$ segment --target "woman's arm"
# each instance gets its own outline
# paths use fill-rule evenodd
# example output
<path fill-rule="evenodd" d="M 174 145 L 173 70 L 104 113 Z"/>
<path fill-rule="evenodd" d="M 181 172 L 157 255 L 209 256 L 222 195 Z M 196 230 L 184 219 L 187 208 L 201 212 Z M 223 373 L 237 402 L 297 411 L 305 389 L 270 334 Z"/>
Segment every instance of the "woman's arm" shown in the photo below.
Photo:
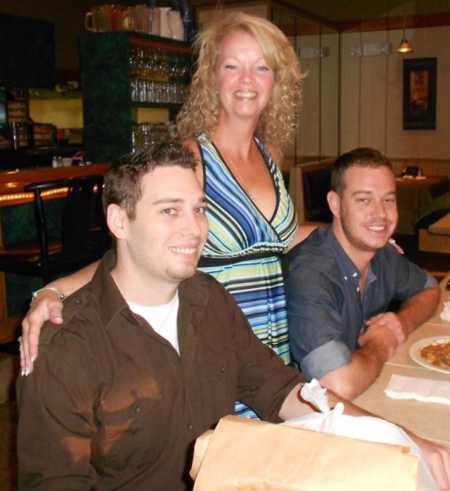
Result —
<path fill-rule="evenodd" d="M 289 244 L 288 248 L 287 248 L 286 252 L 288 252 L 301 242 L 307 238 L 319 225 L 318 223 L 311 223 L 313 222 L 307 224 L 303 223 L 304 224 L 299 224 L 297 230 Z"/>
<path fill-rule="evenodd" d="M 28 375 L 33 370 L 33 363 L 37 356 L 40 331 L 43 324 L 48 320 L 55 324 L 61 324 L 63 320 L 62 315 L 62 307 L 61 294 L 65 297 L 69 296 L 86 284 L 91 280 L 98 266 L 98 262 L 95 262 L 80 270 L 68 276 L 53 281 L 40 290 L 35 298 L 34 298 L 26 315 L 22 322 L 22 335 L 20 344 L 21 366 L 22 375 Z"/>

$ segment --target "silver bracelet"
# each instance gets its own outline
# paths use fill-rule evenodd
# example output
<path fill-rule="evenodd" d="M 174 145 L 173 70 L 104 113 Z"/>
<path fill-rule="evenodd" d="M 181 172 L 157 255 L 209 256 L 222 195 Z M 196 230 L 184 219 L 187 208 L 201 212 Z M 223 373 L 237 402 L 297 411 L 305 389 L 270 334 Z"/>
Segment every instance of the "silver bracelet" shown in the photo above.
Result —
<path fill-rule="evenodd" d="M 40 293 L 46 290 L 49 290 L 54 292 L 57 296 L 59 301 L 63 302 L 65 298 L 65 295 L 57 290 L 55 287 L 44 287 L 42 288 L 37 290 L 33 292 L 32 293 L 32 298 L 31 303 L 38 297 Z"/>

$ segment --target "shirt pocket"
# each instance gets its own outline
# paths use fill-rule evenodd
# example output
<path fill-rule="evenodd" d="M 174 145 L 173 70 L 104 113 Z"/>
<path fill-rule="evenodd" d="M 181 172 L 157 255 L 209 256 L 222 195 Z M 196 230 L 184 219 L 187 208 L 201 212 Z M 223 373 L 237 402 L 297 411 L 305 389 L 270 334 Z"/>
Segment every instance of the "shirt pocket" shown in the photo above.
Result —
<path fill-rule="evenodd" d="M 161 430 L 164 426 L 162 403 L 159 399 L 153 399 L 133 394 L 131 400 L 127 403 L 112 405 L 111 401 L 105 400 L 100 403 L 97 411 L 98 429 L 94 442 L 93 449 L 95 464 L 101 469 L 108 472 L 114 471 L 118 472 L 130 467 L 142 467 L 143 460 L 150 461 L 158 454 L 164 443 L 161 437 Z M 159 421 L 157 432 L 151 423 L 155 421 Z"/>

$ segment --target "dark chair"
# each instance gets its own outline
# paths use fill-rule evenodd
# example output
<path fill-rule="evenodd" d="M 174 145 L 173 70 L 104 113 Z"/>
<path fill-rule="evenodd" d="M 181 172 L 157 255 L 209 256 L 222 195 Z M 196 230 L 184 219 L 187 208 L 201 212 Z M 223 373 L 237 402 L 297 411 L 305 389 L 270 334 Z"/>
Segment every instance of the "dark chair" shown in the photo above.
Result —
<path fill-rule="evenodd" d="M 331 170 L 334 160 L 329 159 L 320 161 L 307 163 L 293 166 L 290 169 L 289 192 L 296 208 L 298 222 L 301 224 L 307 222 L 332 222 L 332 215 L 328 207 L 327 194 L 331 187 Z"/>
<path fill-rule="evenodd" d="M 45 283 L 59 276 L 75 271 L 88 264 L 100 258 L 109 246 L 109 239 L 103 215 L 101 200 L 103 185 L 103 176 L 99 175 L 62 180 L 43 182 L 27 185 L 24 191 L 33 193 L 37 240 L 28 244 L 19 244 L 12 247 L 0 249 L 0 271 L 22 275 L 40 277 Z M 49 219 L 43 194 L 58 189 L 67 187 L 68 191 L 64 201 L 61 222 L 58 228 L 56 237 L 52 237 L 49 230 Z"/>

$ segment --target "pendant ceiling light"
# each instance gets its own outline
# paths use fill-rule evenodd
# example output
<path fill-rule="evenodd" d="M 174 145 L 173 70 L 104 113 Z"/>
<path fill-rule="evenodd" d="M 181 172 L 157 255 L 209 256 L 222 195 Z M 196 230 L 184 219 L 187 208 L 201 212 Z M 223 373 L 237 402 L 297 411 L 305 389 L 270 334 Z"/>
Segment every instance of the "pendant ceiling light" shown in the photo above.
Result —
<path fill-rule="evenodd" d="M 407 54 L 413 52 L 413 49 L 410 42 L 407 40 L 405 31 L 406 21 L 404 16 L 403 29 L 403 33 L 401 41 L 396 51 L 399 53 L 403 54 Z"/>
<path fill-rule="evenodd" d="M 403 36 L 399 46 L 397 49 L 397 52 L 403 54 L 405 54 L 413 52 L 413 49 L 410 43 L 406 38 L 405 34 L 403 34 Z"/>

